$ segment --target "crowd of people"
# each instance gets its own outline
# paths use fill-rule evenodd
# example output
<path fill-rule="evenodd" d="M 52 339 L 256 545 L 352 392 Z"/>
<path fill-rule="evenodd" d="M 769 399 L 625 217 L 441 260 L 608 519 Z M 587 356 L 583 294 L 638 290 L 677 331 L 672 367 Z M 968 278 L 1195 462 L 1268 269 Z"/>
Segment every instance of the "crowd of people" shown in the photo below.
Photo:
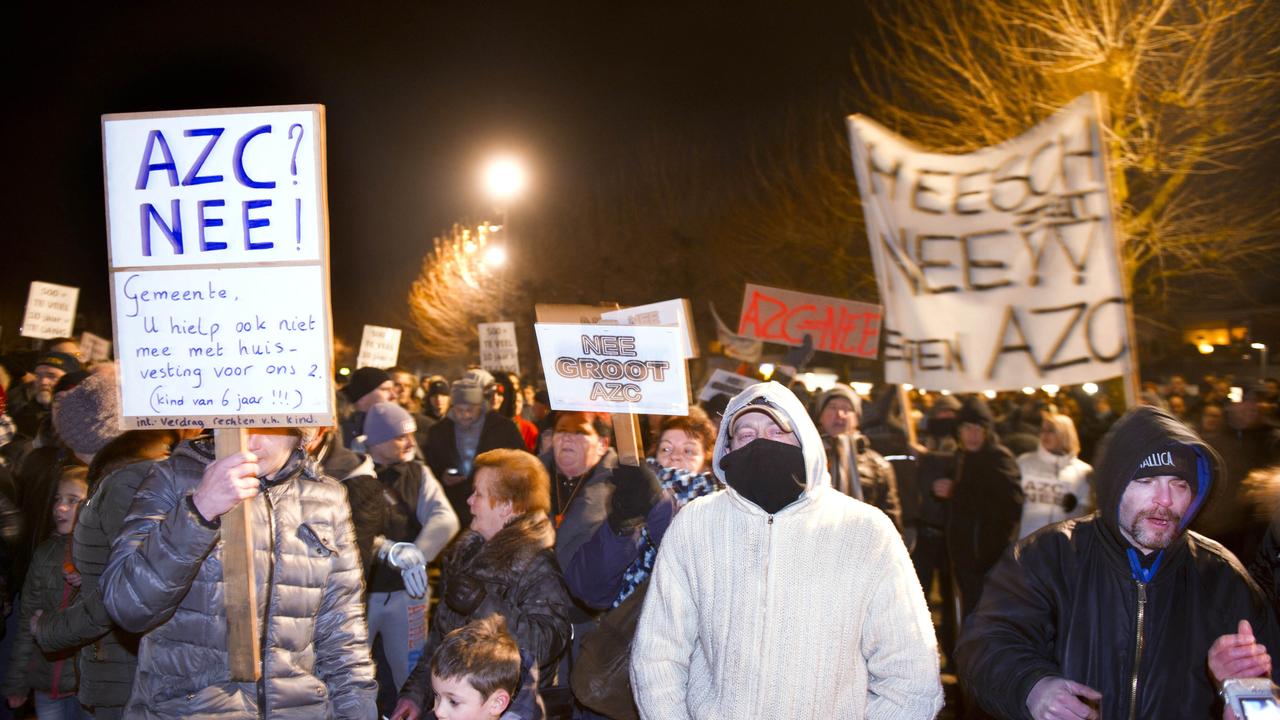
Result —
<path fill-rule="evenodd" d="M 451 378 L 396 369 L 358 368 L 337 388 L 341 418 L 334 427 L 251 429 L 244 449 L 219 456 L 211 432 L 121 429 L 115 365 L 84 363 L 75 342 L 63 339 L 4 357 L 0 404 L 0 599 L 6 620 L 0 659 L 7 711 L 42 718 L 583 718 L 933 718 L 944 708 L 944 675 L 959 678 L 951 709 L 972 718 L 1231 717 L 1218 691 L 1228 678 L 1278 678 L 1269 653 L 1279 649 L 1280 427 L 1275 381 L 1247 385 L 1233 399 L 1231 377 L 1190 384 L 1178 375 L 1143 387 L 1142 404 L 1119 416 L 1107 395 L 1070 387 L 1054 393 L 957 396 L 880 387 L 865 397 L 844 383 L 810 394 L 801 383 L 763 382 L 691 407 L 687 416 L 640 417 L 641 463 L 621 463 L 608 414 L 553 411 L 535 379 L 473 367 Z M 260 646 L 256 681 L 231 677 L 222 540 L 223 515 L 251 497 L 252 561 Z"/>

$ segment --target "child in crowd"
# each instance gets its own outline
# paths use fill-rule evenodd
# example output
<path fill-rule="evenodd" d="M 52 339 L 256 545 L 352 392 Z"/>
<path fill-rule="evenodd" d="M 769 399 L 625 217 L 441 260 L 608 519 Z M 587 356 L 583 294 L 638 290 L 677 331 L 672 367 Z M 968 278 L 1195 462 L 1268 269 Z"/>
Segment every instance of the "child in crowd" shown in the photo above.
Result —
<path fill-rule="evenodd" d="M 75 663 L 76 649 L 55 653 L 44 653 L 35 643 L 31 629 L 43 612 L 66 608 L 77 595 L 81 580 L 71 560 L 71 538 L 79 507 L 87 495 L 87 468 L 79 466 L 64 469 L 59 477 L 52 512 L 55 532 L 35 549 L 21 595 L 21 617 L 2 691 L 10 708 L 21 707 L 34 689 L 36 714 L 42 720 L 80 720 L 89 717 L 77 700 L 78 675 Z"/>
<path fill-rule="evenodd" d="M 512 714 L 504 715 L 520 687 L 522 676 L 521 655 L 515 640 L 506 628 L 504 619 L 496 614 L 473 622 L 448 633 L 431 659 L 431 684 L 435 694 L 434 714 L 440 720 L 496 720 L 504 717 L 511 720 Z"/>

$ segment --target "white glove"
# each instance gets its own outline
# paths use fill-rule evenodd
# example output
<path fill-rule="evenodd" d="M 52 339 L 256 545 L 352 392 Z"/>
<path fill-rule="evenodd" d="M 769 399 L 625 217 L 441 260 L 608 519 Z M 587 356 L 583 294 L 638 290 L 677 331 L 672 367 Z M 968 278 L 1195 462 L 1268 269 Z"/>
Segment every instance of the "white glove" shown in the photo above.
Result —
<path fill-rule="evenodd" d="M 425 597 L 427 587 L 426 560 L 420 549 L 412 543 L 406 542 L 397 542 L 390 545 L 383 556 L 384 560 L 390 567 L 400 570 L 405 587 L 410 596 L 417 599 Z"/>

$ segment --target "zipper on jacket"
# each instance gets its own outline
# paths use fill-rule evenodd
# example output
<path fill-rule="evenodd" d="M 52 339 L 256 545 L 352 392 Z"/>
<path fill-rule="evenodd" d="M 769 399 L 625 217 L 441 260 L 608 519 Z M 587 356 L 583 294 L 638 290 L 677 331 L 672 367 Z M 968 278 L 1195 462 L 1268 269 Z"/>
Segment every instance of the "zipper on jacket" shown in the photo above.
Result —
<path fill-rule="evenodd" d="M 267 506 L 269 543 L 268 550 L 268 564 L 266 582 L 263 589 L 266 594 L 260 642 L 260 678 L 258 682 L 258 715 L 261 720 L 267 720 L 267 690 L 268 678 L 266 665 L 268 656 L 267 647 L 273 598 L 274 574 L 276 563 L 275 555 L 277 550 L 275 508 L 271 493 L 271 487 L 266 487 L 260 494 L 265 500 Z"/>
<path fill-rule="evenodd" d="M 761 599 L 762 609 L 762 619 L 759 646 L 757 650 L 757 657 L 764 657 L 766 638 L 769 628 L 769 619 L 768 612 L 770 601 L 769 597 L 772 541 L 772 531 L 774 523 L 774 517 L 771 513 L 767 518 L 766 535 L 764 549 L 764 558 L 762 578 L 763 586 L 763 595 Z M 763 689 L 762 683 L 756 687 L 757 696 L 756 707 L 764 707 L 764 700 L 761 696 Z"/>
<path fill-rule="evenodd" d="M 1138 597 L 1136 620 L 1135 647 L 1135 653 L 1130 685 L 1130 706 L 1129 719 L 1134 720 L 1136 717 L 1136 712 L 1138 692 L 1138 678 L 1145 644 L 1144 627 L 1145 613 L 1147 601 L 1146 584 L 1135 579 Z"/>

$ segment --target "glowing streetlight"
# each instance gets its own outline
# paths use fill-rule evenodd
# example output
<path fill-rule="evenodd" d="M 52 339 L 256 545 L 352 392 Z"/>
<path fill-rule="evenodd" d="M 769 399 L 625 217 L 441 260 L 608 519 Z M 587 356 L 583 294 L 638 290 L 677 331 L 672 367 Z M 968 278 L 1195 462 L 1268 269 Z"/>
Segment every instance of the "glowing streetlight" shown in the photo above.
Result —
<path fill-rule="evenodd" d="M 1260 379 L 1265 379 L 1267 374 L 1267 359 L 1268 347 L 1265 343 L 1258 342 L 1251 343 L 1251 348 L 1259 350 L 1261 355 L 1260 368 Z"/>
<path fill-rule="evenodd" d="M 496 245 L 487 247 L 484 253 L 483 260 L 484 264 L 490 268 L 500 268 L 507 262 L 507 254 L 505 248 Z"/>
<path fill-rule="evenodd" d="M 1082 385 L 1083 391 L 1088 395 L 1092 396 L 1098 392 L 1099 388 L 1097 384 L 1092 382 L 1087 382 Z"/>
<path fill-rule="evenodd" d="M 485 192 L 494 200 L 504 204 L 516 199 L 524 190 L 527 184 L 527 174 L 522 164 L 516 158 L 508 156 L 502 156 L 491 159 L 485 166 L 483 173 L 483 181 Z"/>

